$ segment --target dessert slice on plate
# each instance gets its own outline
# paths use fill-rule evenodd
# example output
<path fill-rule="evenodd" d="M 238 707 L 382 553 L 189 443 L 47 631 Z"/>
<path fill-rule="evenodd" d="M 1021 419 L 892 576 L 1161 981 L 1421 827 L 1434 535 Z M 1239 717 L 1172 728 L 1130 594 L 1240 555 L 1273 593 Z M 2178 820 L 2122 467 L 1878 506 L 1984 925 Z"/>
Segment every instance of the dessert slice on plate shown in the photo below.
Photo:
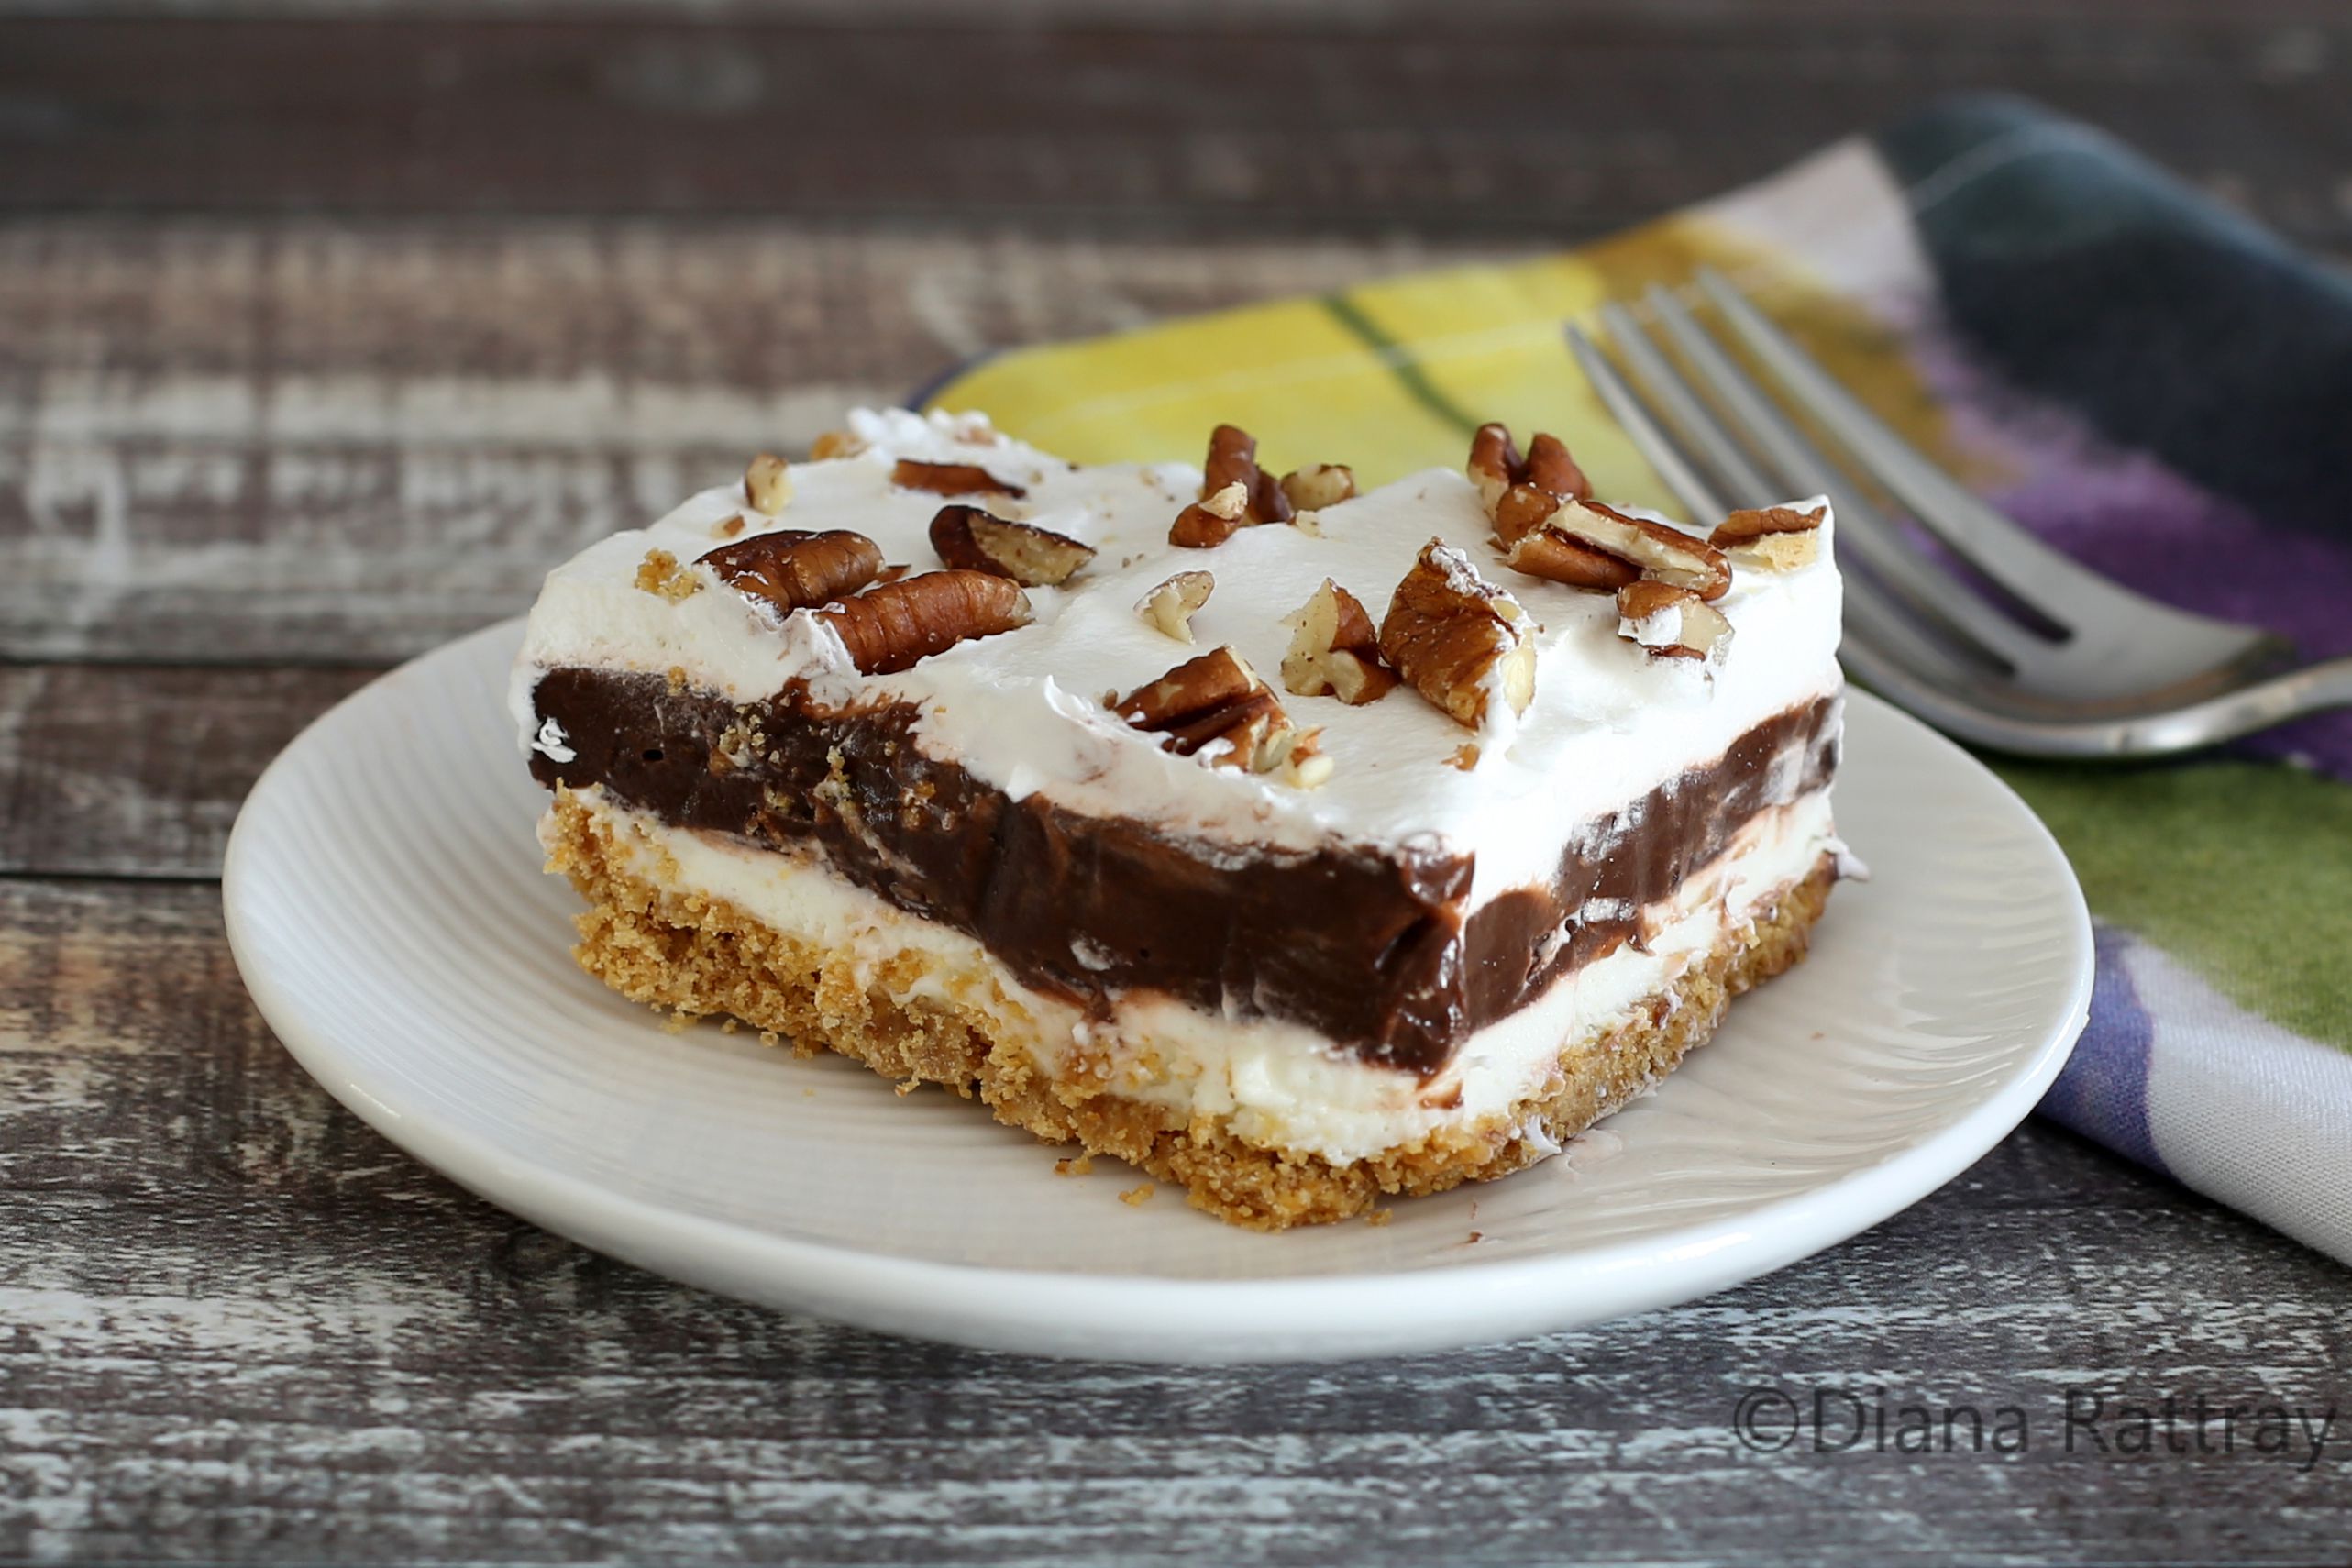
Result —
<path fill-rule="evenodd" d="M 1716 1028 L 1730 998 L 1798 960 L 1841 861 L 1828 804 L 1839 739 L 1839 588 L 1822 502 L 1734 514 L 1708 537 L 1597 501 L 1559 442 L 1482 429 L 1464 471 L 1430 470 L 1361 495 L 1343 467 L 1267 472 L 1244 432 L 1220 426 L 1205 465 L 1076 467 L 998 435 L 979 417 L 859 413 L 805 465 L 758 458 L 741 485 L 701 494 L 648 528 L 610 537 L 549 575 L 514 672 L 513 702 L 534 774 L 554 791 L 541 837 L 584 899 L 580 962 L 624 995 L 685 1015 L 734 1017 L 805 1050 L 834 1049 L 896 1080 L 944 1084 L 1043 1138 L 1121 1157 L 1187 1188 L 1195 1206 L 1238 1224 L 1278 1229 L 1519 1169 L 1661 1077 Z"/>

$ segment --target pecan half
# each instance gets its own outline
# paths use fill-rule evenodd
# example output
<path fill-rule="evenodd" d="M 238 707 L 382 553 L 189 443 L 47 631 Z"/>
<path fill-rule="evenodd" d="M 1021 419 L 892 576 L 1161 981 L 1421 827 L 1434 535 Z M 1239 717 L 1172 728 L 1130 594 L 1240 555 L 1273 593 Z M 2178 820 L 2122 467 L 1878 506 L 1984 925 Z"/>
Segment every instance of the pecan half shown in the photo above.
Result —
<path fill-rule="evenodd" d="M 1332 507 L 1355 496 L 1357 490 L 1352 469 L 1344 465 L 1317 464 L 1285 474 L 1279 481 L 1280 491 L 1297 511 L 1303 513 Z"/>
<path fill-rule="evenodd" d="M 1194 641 L 1190 624 L 1192 615 L 1207 603 L 1214 589 L 1214 577 L 1207 571 L 1190 570 L 1176 572 L 1153 589 L 1136 606 L 1138 613 L 1147 622 L 1170 637 L 1188 645 Z"/>
<path fill-rule="evenodd" d="M 1589 499 L 1593 491 L 1589 481 L 1560 439 L 1548 434 L 1536 435 L 1525 457 L 1520 454 L 1507 425 L 1491 422 L 1475 432 L 1465 469 L 1491 518 L 1495 516 L 1504 496 L 1516 487 L 1531 484 L 1561 501 Z"/>
<path fill-rule="evenodd" d="M 951 568 L 986 571 L 1010 580 L 1025 587 L 1058 586 L 1095 558 L 1096 550 L 1081 542 L 1032 525 L 999 518 L 982 509 L 963 503 L 944 506 L 930 524 L 929 540 L 944 563 Z"/>
<path fill-rule="evenodd" d="M 1433 537 L 1398 585 L 1379 632 L 1378 647 L 1390 665 L 1426 699 L 1467 727 L 1477 729 L 1486 722 L 1496 694 L 1514 714 L 1523 712 L 1533 694 L 1534 652 L 1527 613 L 1507 592 L 1480 578 L 1465 555 Z"/>
<path fill-rule="evenodd" d="M 1284 623 L 1295 631 L 1281 668 L 1284 685 L 1290 693 L 1306 697 L 1331 693 L 1351 706 L 1376 701 L 1397 684 L 1397 677 L 1380 658 L 1375 631 L 1363 604 L 1352 594 L 1327 578 L 1307 602 Z"/>
<path fill-rule="evenodd" d="M 1289 523 L 1294 513 L 1292 502 L 1275 478 L 1262 469 L 1256 460 L 1256 440 L 1246 432 L 1230 425 L 1219 425 L 1210 436 L 1200 495 L 1204 499 L 1236 482 L 1243 486 L 1247 524 Z"/>
<path fill-rule="evenodd" d="M 1026 494 L 1023 487 L 998 479 L 977 465 L 938 463 L 901 458 L 894 464 L 889 481 L 895 486 L 948 495 L 993 493 L 1017 499 Z"/>
<path fill-rule="evenodd" d="M 791 499 L 793 487 L 790 468 L 784 459 L 773 454 L 762 453 L 756 457 L 748 466 L 745 476 L 744 490 L 746 502 L 762 515 L 771 517 L 780 514 Z"/>
<path fill-rule="evenodd" d="M 714 548 L 700 558 L 700 563 L 711 566 L 722 580 L 743 593 L 772 602 L 787 611 L 823 604 L 872 582 L 882 565 L 881 550 L 870 538 L 845 529 L 819 532 L 788 529 L 757 535 Z"/>
<path fill-rule="evenodd" d="M 1661 523 L 1623 513 L 1596 502 L 1566 502 L 1544 522 L 1543 529 L 1632 567 L 1638 575 L 1694 591 L 1704 600 L 1717 600 L 1730 588 L 1730 569 L 1721 552 L 1709 544 Z M 1578 586 L 1614 587 L 1618 584 L 1557 578 Z"/>
<path fill-rule="evenodd" d="M 837 631 L 858 670 L 868 675 L 896 673 L 963 641 L 997 635 L 1029 624 L 1031 608 L 1021 589 L 1007 579 L 977 571 L 948 570 L 911 576 L 875 588 L 816 613 Z"/>
<path fill-rule="evenodd" d="M 1709 544 L 1728 554 L 1737 565 L 1765 570 L 1793 570 L 1810 564 L 1818 558 L 1820 527 L 1827 513 L 1825 506 L 1816 506 L 1805 513 L 1790 507 L 1733 510 L 1710 536 Z"/>
<path fill-rule="evenodd" d="M 1209 548 L 1223 543 L 1247 523 L 1247 491 L 1243 483 L 1234 480 L 1183 509 L 1170 526 L 1169 542 L 1176 547 L 1192 548 Z"/>
<path fill-rule="evenodd" d="M 1647 580 L 1623 587 L 1617 594 L 1619 635 L 1645 648 L 1653 657 L 1706 660 L 1719 656 L 1728 646 L 1733 631 L 1727 618 L 1692 590 Z"/>

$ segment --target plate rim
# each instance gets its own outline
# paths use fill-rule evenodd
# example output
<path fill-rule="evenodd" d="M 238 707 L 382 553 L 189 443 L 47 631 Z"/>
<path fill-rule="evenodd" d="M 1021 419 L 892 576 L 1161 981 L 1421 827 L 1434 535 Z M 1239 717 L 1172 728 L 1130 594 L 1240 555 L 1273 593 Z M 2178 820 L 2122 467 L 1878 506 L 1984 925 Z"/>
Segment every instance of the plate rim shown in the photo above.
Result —
<path fill-rule="evenodd" d="M 1984 1102 L 1907 1148 L 1820 1185 L 1739 1213 L 1585 1250 L 1408 1268 L 1237 1279 L 1051 1271 L 878 1253 L 667 1208 L 526 1157 L 372 1094 L 331 1029 L 290 994 L 248 926 L 247 880 L 271 801 L 321 727 L 428 660 L 461 661 L 476 644 L 519 635 L 521 616 L 451 639 L 382 673 L 311 720 L 263 770 L 240 806 L 224 853 L 222 896 L 227 944 L 248 992 L 282 1048 L 338 1102 L 400 1150 L 491 1203 L 595 1250 L 695 1286 L 868 1329 L 996 1350 L 1197 1364 L 1350 1360 L 1498 1342 L 1695 1299 L 1777 1270 L 1881 1223 L 1939 1189 L 2008 1136 L 2058 1077 L 2086 1023 L 2096 963 L 2090 913 L 2070 860 L 2041 820 L 2006 782 L 1958 744 L 1876 696 L 1850 684 L 1846 701 L 1921 739 L 1993 787 L 2064 873 L 2066 931 L 2078 955 L 2059 1021 Z M 1686 1263 L 1679 1271 L 1643 1270 L 1670 1254 Z M 1060 1299 L 1042 1317 L 1032 1303 L 1048 1291 Z M 953 1303 L 940 1311 L 905 1303 Z"/>

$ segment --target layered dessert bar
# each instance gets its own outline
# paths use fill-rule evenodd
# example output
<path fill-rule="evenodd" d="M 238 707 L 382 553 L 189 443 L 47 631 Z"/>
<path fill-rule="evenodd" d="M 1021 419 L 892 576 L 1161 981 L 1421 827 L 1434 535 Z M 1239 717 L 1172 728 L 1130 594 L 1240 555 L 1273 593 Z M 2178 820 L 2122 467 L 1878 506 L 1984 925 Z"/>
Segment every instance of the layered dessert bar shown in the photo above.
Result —
<path fill-rule="evenodd" d="M 1838 871 L 1829 793 L 1840 740 L 1839 592 L 1823 502 L 1736 513 L 1706 535 L 1598 500 L 1560 442 L 1479 430 L 1463 469 L 1431 469 L 1361 494 L 1345 467 L 1264 468 L 1247 434 L 1220 426 L 1204 465 L 1076 467 L 998 434 L 980 417 L 859 412 L 806 463 L 757 458 L 743 480 L 594 546 L 548 576 L 515 668 L 512 700 L 533 774 L 553 792 L 541 839 L 584 899 L 579 961 L 622 994 L 682 1016 L 733 1018 L 805 1051 L 838 1051 L 903 1084 L 940 1084 L 1045 1140 L 1132 1161 L 1227 1221 L 1270 1229 L 1362 1213 L 1383 1194 L 1424 1194 L 1520 1169 L 1659 1079 L 1715 1030 L 1730 998 L 1797 961 Z"/>

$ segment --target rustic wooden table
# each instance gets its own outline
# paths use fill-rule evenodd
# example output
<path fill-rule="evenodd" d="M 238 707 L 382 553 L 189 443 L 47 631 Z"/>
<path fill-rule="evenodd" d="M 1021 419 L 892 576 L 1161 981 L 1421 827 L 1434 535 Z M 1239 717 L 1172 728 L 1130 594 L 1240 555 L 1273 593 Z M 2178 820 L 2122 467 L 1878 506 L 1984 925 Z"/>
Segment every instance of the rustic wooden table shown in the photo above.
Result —
<path fill-rule="evenodd" d="M 2320 1256 L 2036 1122 L 1929 1202 L 1794 1269 L 1711 1299 L 1584 1332 L 1410 1363 L 1228 1374 L 1040 1363 L 899 1342 L 718 1300 L 592 1255 L 476 1201 L 384 1144 L 293 1067 L 248 1004 L 224 944 L 215 884 L 225 831 L 255 772 L 307 720 L 390 663 L 523 606 L 545 567 L 577 546 L 977 350 L 1462 258 L 1555 247 L 1710 193 L 1950 88 L 2005 85 L 2104 123 L 2309 246 L 2352 252 L 2352 20 L 2339 1 L 1810 4 L 1227 4 L 1039 0 L 985 15 L 918 0 L 660 15 L 370 6 L 360 21 L 260 1 L 212 20 L 0 14 L 0 1558 L 1507 1562 L 1574 1555 L 1653 1562 L 2345 1560 L 2352 1551 L 2352 1281 Z M 1739 1441 L 1734 1408 L 1751 1390 L 2022 1413 L 2026 1452 L 1775 1450 Z M 2100 1452 L 2063 1422 L 2069 1399 L 2343 1405 L 2331 1453 Z"/>

